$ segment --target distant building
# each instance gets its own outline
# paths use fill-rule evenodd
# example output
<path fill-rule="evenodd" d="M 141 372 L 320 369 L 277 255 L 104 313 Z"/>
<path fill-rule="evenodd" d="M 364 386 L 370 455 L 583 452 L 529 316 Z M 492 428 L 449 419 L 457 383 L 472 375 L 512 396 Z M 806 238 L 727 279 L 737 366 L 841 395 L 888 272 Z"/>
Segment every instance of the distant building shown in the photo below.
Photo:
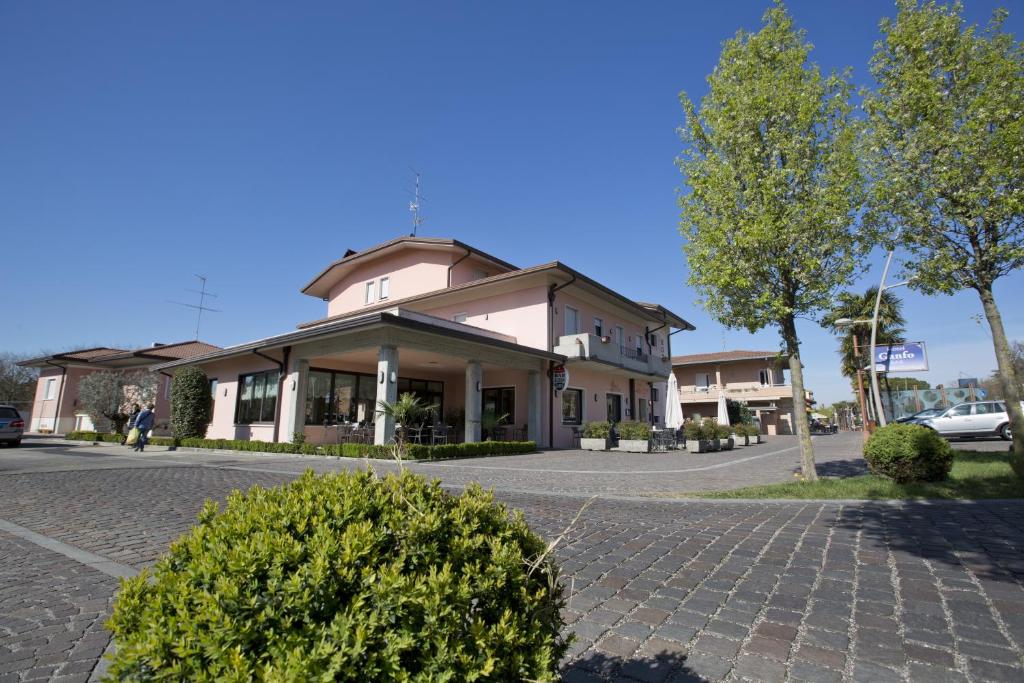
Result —
<path fill-rule="evenodd" d="M 745 403 L 760 425 L 762 433 L 770 435 L 794 434 L 793 390 L 785 375 L 783 363 L 788 363 L 788 359 L 777 352 L 737 350 L 672 357 L 672 369 L 679 387 L 679 399 L 685 418 L 717 417 L 719 395 L 724 394 L 726 399 Z M 806 392 L 809 407 L 814 403 L 813 392 Z"/>
<path fill-rule="evenodd" d="M 217 346 L 194 340 L 168 344 L 156 344 L 141 349 L 129 350 L 104 347 L 96 347 L 54 354 L 22 361 L 18 365 L 40 369 L 29 427 L 29 432 L 62 434 L 76 430 L 93 430 L 107 425 L 95 425 L 89 415 L 80 410 L 78 402 L 78 382 L 91 373 L 128 369 L 137 370 L 218 350 Z M 162 376 L 155 401 L 158 427 L 163 427 L 170 415 L 170 376 Z"/>

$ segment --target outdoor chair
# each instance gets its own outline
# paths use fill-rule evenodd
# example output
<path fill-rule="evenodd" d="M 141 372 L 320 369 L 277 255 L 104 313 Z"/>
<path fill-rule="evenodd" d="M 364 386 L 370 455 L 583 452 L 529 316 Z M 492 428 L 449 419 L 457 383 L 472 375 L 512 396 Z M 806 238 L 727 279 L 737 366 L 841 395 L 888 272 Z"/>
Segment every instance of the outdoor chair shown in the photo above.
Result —
<path fill-rule="evenodd" d="M 574 425 L 571 429 L 571 438 L 570 447 L 573 448 L 577 448 L 577 449 L 581 447 L 581 434 L 579 428 Z"/>
<path fill-rule="evenodd" d="M 490 430 L 490 437 L 492 441 L 507 441 L 507 427 L 501 426 L 496 426 Z"/>
<path fill-rule="evenodd" d="M 449 426 L 442 424 L 438 424 L 433 427 L 431 435 L 431 445 L 444 444 L 448 444 Z"/>

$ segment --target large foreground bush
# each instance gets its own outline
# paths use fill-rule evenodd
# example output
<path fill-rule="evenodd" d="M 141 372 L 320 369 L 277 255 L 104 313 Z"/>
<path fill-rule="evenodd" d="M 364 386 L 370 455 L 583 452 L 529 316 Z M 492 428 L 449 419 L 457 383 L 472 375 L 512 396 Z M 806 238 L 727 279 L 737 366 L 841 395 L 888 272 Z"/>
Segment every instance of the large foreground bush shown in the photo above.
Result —
<path fill-rule="evenodd" d="M 864 457 L 873 472 L 890 478 L 898 483 L 943 481 L 947 478 L 952 467 L 953 451 L 949 444 L 934 431 L 921 425 L 891 424 L 875 431 L 864 446 Z"/>
<path fill-rule="evenodd" d="M 559 636 L 563 600 L 554 565 L 542 560 L 546 544 L 529 530 L 519 513 L 512 515 L 476 485 L 457 498 L 410 472 L 379 479 L 366 471 L 318 476 L 309 472 L 288 486 L 232 494 L 223 513 L 211 502 L 201 512 L 198 526 L 172 545 L 169 555 L 138 576 L 123 583 L 109 624 L 119 644 L 109 673 L 116 679 L 347 681 L 557 680 L 556 666 L 567 645 Z"/>

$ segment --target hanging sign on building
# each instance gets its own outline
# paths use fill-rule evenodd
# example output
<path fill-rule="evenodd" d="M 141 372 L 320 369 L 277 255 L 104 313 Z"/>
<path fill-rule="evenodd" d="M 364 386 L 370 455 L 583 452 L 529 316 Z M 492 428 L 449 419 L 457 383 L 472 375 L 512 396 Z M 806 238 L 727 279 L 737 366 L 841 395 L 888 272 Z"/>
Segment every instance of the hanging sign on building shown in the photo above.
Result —
<path fill-rule="evenodd" d="M 565 365 L 556 365 L 552 370 L 552 380 L 554 391 L 562 391 L 568 386 L 569 380 L 569 373 Z"/>
<path fill-rule="evenodd" d="M 875 350 L 875 359 L 876 367 L 879 372 L 913 372 L 928 371 L 928 365 L 925 346 L 925 342 L 907 342 L 900 344 L 876 345 Z"/>

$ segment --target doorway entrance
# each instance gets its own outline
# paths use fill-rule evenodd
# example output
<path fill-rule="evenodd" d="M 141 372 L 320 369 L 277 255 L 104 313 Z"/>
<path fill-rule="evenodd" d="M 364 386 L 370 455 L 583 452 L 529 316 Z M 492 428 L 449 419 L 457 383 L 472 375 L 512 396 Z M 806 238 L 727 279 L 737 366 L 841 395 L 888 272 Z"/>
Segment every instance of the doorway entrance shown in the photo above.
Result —
<path fill-rule="evenodd" d="M 606 394 L 607 408 L 607 419 L 609 422 L 618 423 L 622 421 L 622 399 L 621 395 L 608 393 L 610 394 Z"/>

